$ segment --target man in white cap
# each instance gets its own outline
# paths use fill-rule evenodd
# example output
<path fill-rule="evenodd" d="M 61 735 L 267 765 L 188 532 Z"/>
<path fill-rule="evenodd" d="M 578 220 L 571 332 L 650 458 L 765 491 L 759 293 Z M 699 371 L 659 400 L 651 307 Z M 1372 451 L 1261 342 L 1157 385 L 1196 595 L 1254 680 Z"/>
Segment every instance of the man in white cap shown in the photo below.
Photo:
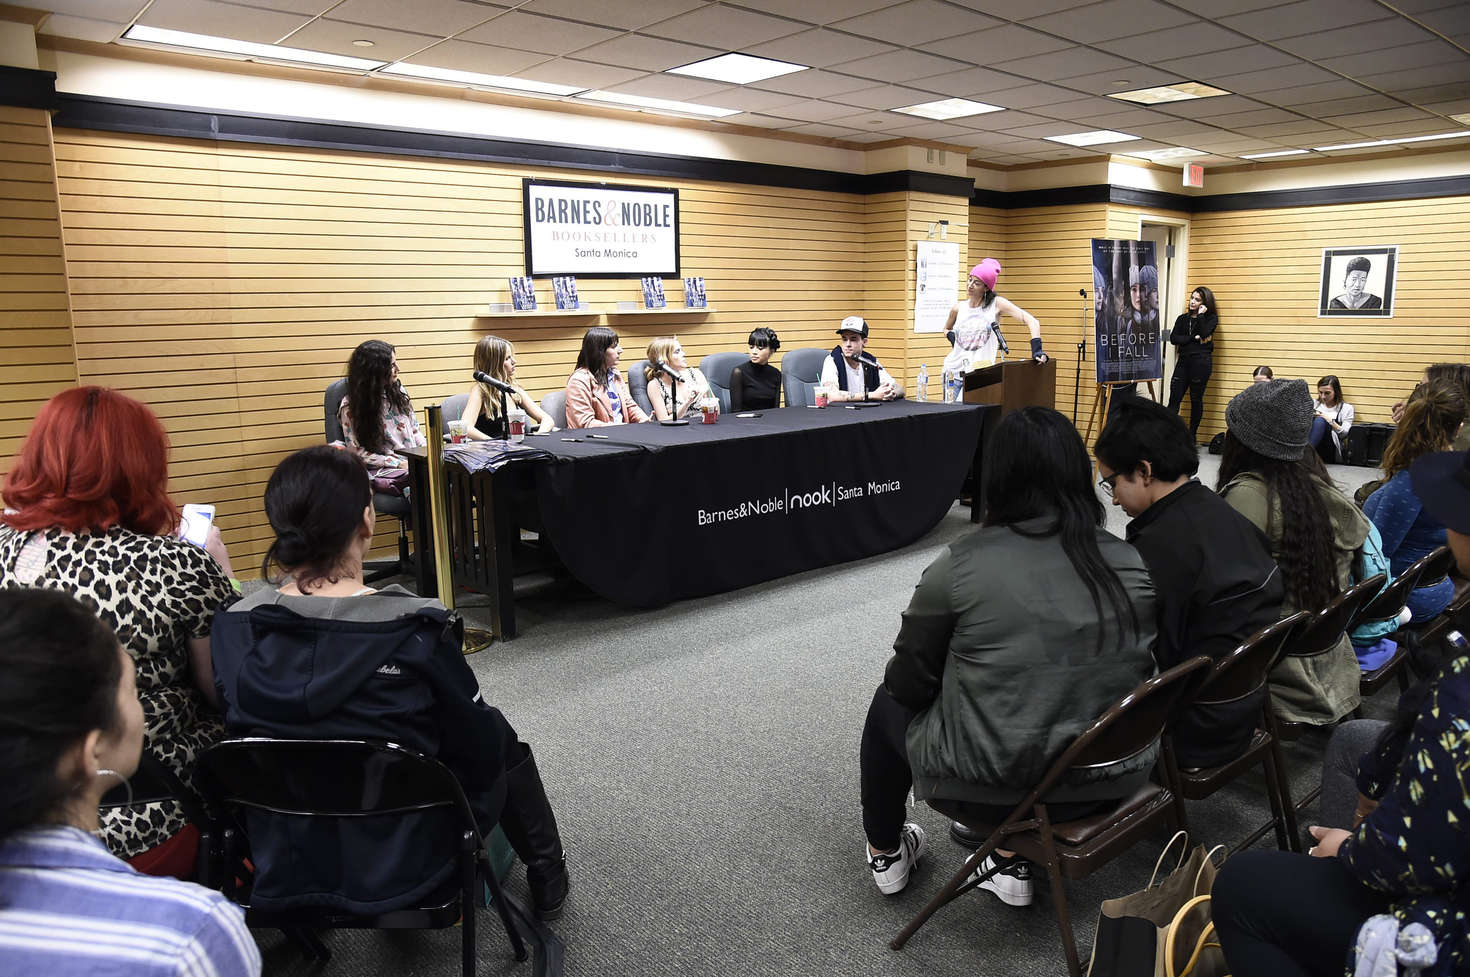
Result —
<path fill-rule="evenodd" d="M 819 380 L 820 385 L 832 391 L 831 398 L 836 401 L 890 400 L 901 398 L 904 393 L 902 386 L 865 350 L 869 329 L 865 319 L 854 315 L 843 319 L 837 330 L 841 340 L 823 364 Z"/>

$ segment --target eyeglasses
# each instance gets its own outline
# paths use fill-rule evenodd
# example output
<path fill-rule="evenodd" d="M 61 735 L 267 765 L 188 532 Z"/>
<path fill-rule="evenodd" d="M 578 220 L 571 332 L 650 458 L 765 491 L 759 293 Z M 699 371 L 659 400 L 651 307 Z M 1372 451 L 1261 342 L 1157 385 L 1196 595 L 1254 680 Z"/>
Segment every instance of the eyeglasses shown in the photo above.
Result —
<path fill-rule="evenodd" d="M 1109 498 L 1114 497 L 1114 483 L 1121 473 L 1115 473 L 1109 476 L 1099 479 L 1098 484 Z"/>

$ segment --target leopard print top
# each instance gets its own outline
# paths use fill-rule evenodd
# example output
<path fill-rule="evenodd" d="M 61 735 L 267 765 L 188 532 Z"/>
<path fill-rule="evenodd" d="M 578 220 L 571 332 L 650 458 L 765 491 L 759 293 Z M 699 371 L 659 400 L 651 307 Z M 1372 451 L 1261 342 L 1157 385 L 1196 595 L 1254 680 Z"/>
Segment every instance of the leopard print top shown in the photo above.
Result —
<path fill-rule="evenodd" d="M 67 592 L 95 611 L 112 629 L 135 661 L 138 691 L 145 720 L 145 747 L 186 780 L 199 751 L 224 737 L 220 718 L 204 701 L 193 682 L 186 639 L 207 636 L 214 610 L 235 596 L 233 587 L 221 568 L 203 549 L 172 537 L 146 535 L 115 527 L 102 533 L 72 534 L 61 530 L 19 531 L 0 525 L 0 588 L 37 587 Z M 126 859 L 163 843 L 185 826 L 186 821 L 175 804 L 153 804 L 103 811 L 102 839 L 114 854 Z M 45 538 L 40 567 L 33 565 L 43 539 L 26 549 L 25 566 L 17 568 L 25 543 L 38 536 Z"/>

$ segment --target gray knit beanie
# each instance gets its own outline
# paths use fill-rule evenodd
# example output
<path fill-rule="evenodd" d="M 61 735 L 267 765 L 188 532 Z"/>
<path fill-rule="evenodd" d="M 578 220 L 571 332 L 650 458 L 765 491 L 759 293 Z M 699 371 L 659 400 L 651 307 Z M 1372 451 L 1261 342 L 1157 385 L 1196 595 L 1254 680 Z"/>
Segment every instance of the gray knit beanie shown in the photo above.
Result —
<path fill-rule="evenodd" d="M 1225 411 L 1227 428 L 1242 444 L 1264 457 L 1287 461 L 1301 460 L 1308 443 L 1315 411 L 1315 405 L 1306 381 L 1278 379 L 1263 383 L 1253 383 L 1230 400 Z"/>

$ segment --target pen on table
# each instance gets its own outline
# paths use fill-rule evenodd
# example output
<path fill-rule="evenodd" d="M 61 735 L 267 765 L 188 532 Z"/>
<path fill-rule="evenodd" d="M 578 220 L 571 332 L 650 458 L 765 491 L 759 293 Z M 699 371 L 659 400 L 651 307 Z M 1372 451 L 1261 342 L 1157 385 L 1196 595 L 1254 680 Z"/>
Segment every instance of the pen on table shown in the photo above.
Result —
<path fill-rule="evenodd" d="M 605 435 L 595 434 L 589 434 L 588 437 L 595 439 L 609 439 L 609 436 Z"/>
<path fill-rule="evenodd" d="M 579 443 L 583 440 L 580 438 L 575 438 L 563 437 L 560 441 L 567 442 L 572 442 Z"/>

